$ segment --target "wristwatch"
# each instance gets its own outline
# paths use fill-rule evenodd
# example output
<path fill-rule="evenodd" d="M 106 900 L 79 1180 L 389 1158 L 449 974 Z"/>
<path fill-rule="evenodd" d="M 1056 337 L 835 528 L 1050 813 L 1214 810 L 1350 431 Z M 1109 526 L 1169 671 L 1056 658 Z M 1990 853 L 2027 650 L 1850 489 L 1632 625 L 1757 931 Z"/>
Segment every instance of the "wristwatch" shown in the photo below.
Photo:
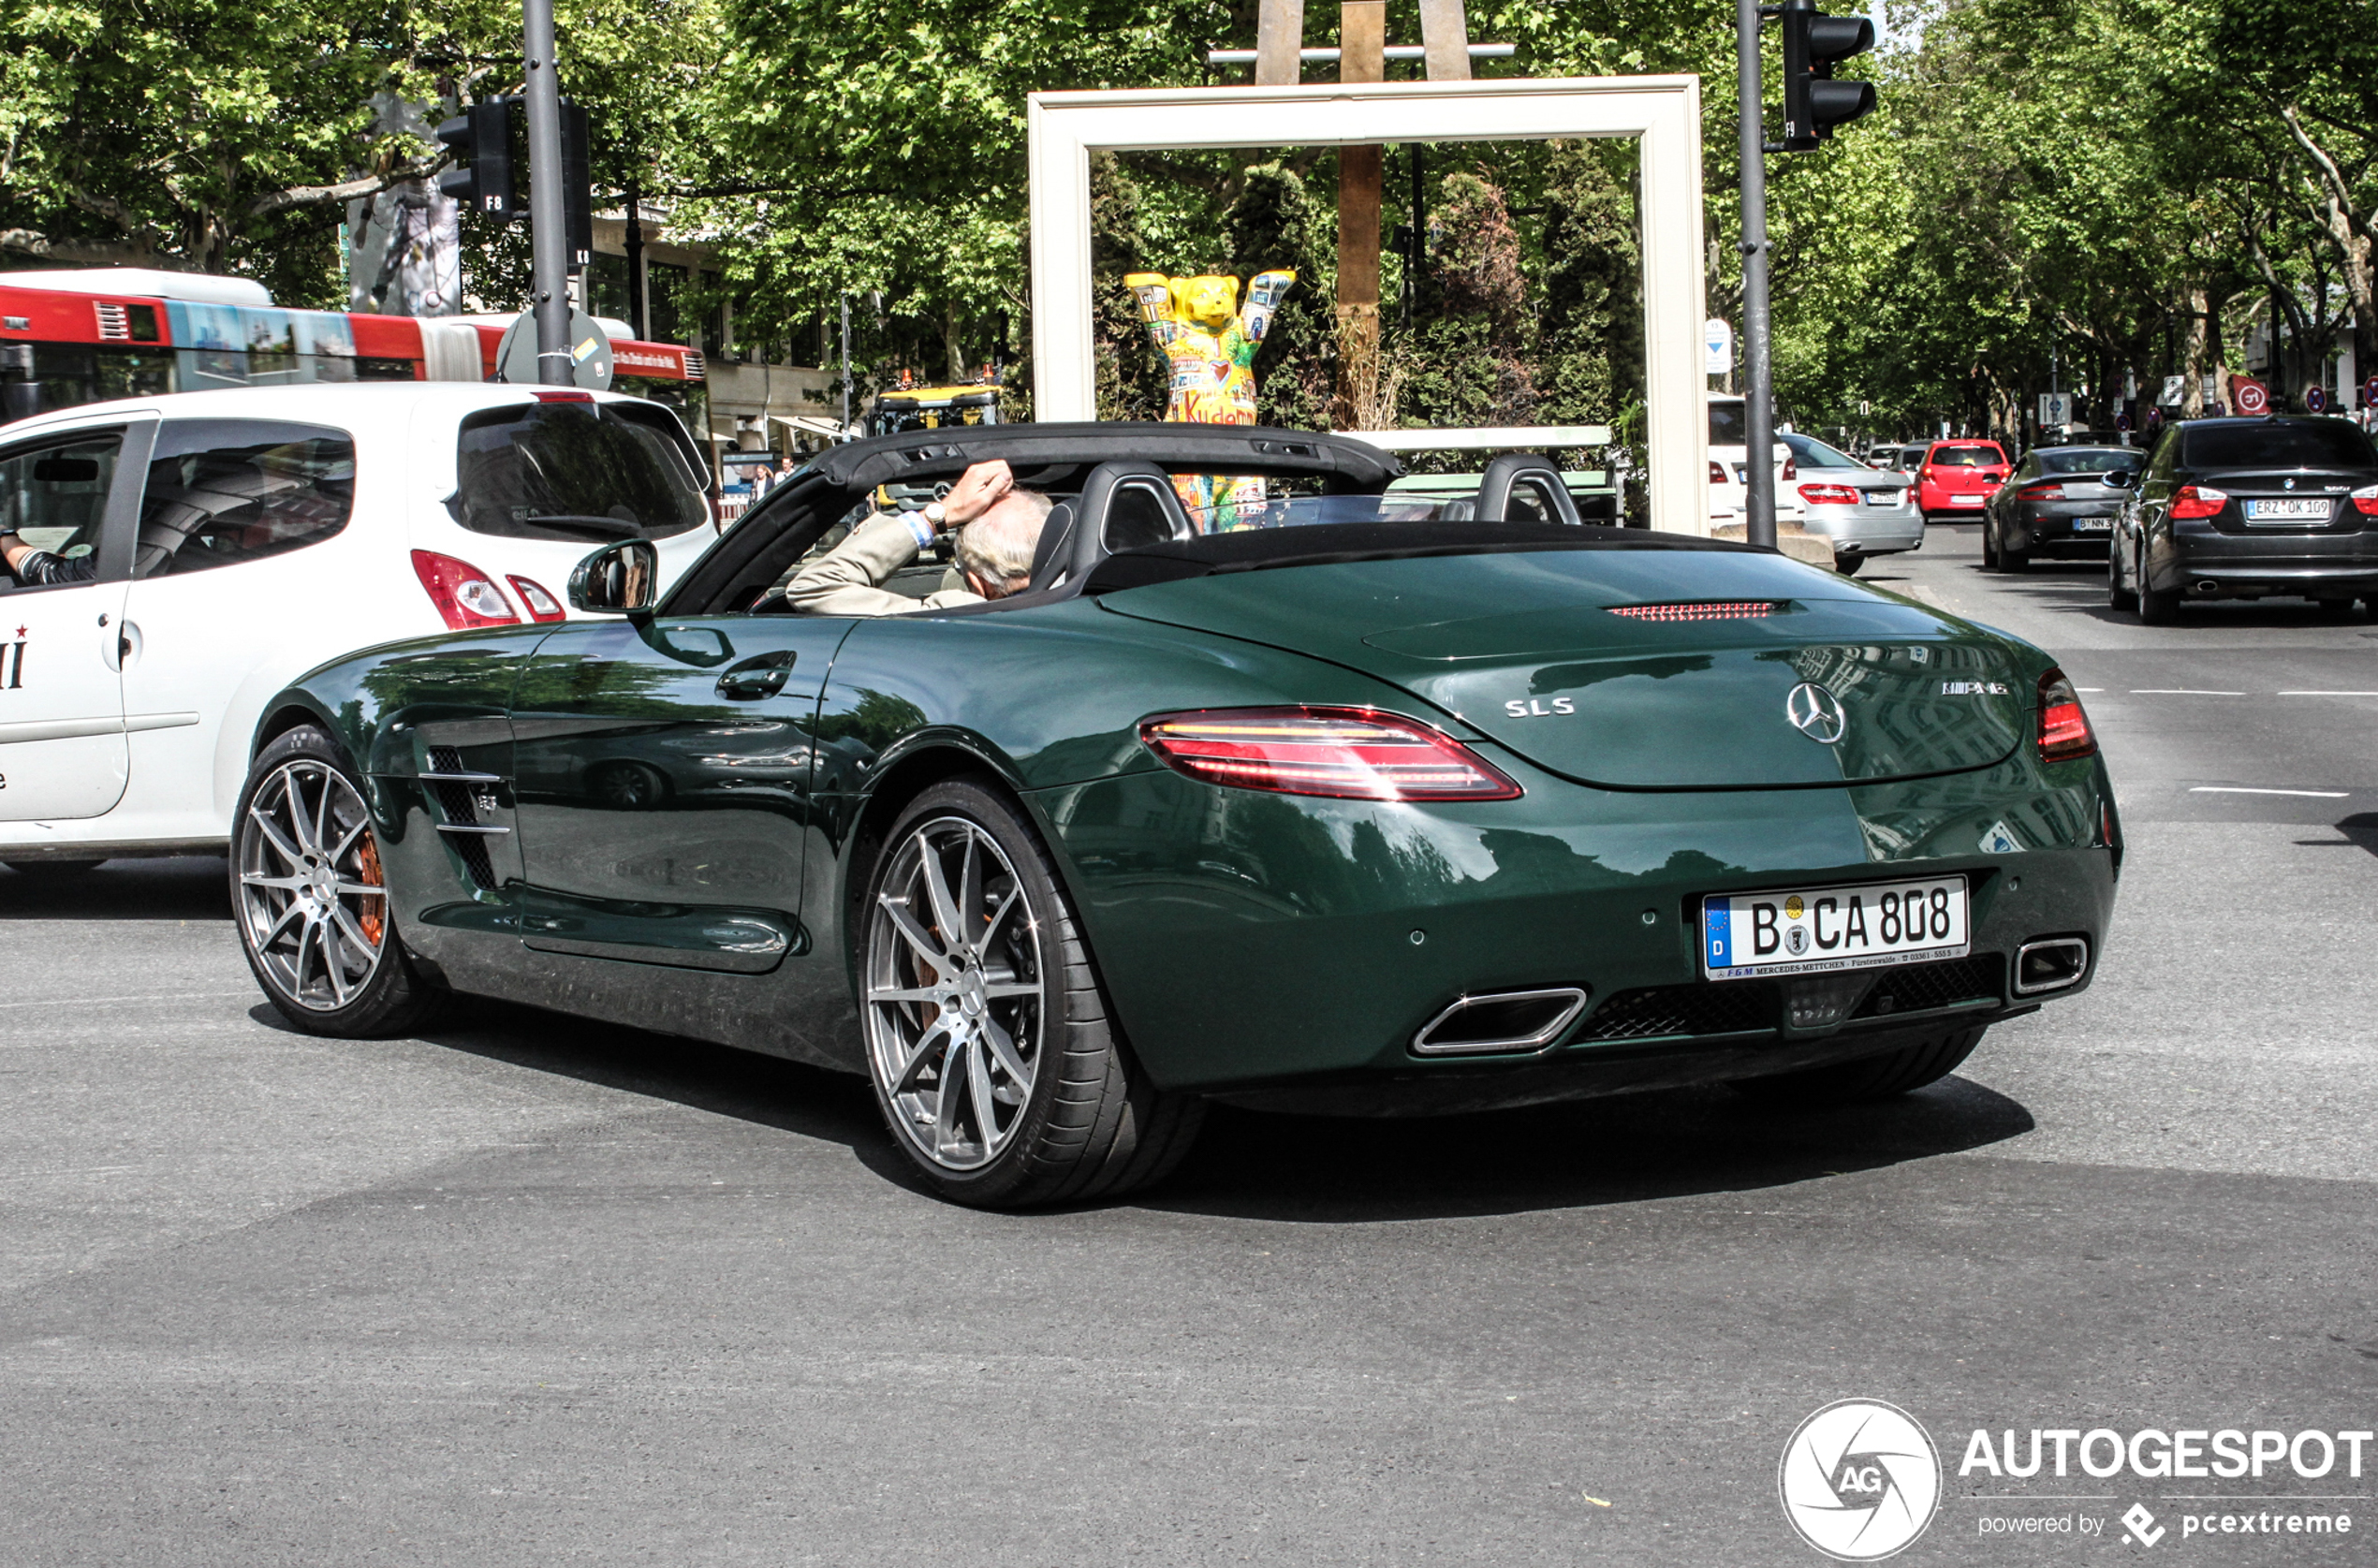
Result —
<path fill-rule="evenodd" d="M 947 506 L 940 501 L 936 500 L 926 505 L 921 510 L 924 519 L 937 534 L 947 527 L 949 520 Z"/>

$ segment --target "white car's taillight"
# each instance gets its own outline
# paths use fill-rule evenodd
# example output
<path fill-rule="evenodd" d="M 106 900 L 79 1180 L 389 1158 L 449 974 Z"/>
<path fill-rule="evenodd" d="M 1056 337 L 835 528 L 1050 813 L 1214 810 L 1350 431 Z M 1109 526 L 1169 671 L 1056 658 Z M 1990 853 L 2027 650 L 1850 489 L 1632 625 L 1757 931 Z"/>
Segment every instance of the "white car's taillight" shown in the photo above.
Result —
<path fill-rule="evenodd" d="M 555 596 L 536 581 L 517 575 L 510 575 L 507 579 L 534 620 L 538 623 L 559 622 L 566 619 L 566 611 Z"/>
<path fill-rule="evenodd" d="M 420 582 L 450 630 L 519 623 L 521 618 L 489 575 L 465 561 L 432 551 L 414 550 L 411 558 Z"/>
<path fill-rule="evenodd" d="M 1517 799 L 1522 794 L 1519 784 L 1458 741 L 1424 723 L 1372 710 L 1299 706 L 1264 709 L 1213 710 L 1159 715 L 1141 721 L 1141 740 L 1168 766 L 1195 779 L 1241 788 L 1299 795 L 1391 800 L 1490 800 Z"/>

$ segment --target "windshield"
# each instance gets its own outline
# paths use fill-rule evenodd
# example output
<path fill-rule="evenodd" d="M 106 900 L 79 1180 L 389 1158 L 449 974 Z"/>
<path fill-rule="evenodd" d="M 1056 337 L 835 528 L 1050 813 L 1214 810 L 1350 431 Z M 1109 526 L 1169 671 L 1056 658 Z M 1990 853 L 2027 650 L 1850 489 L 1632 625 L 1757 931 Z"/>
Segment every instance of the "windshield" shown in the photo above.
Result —
<path fill-rule="evenodd" d="M 2342 420 L 2324 420 L 2300 423 L 2189 427 L 2184 432 L 2182 464 L 2194 468 L 2249 467 L 2370 469 L 2378 465 L 2369 438 Z"/>
<path fill-rule="evenodd" d="M 1936 447 L 1930 455 L 1933 466 L 1980 466 L 2004 464 L 2004 454 L 1996 447 L 1962 446 L 1959 447 Z"/>
<path fill-rule="evenodd" d="M 1868 465 L 1862 463 L 1825 443 L 1801 434 L 1786 432 L 1778 434 L 1777 439 L 1788 447 L 1795 455 L 1799 468 L 1848 468 L 1865 470 Z"/>
<path fill-rule="evenodd" d="M 1709 405 L 1710 429 L 1709 441 L 1713 446 L 1747 446 L 1747 434 L 1745 406 L 1740 401 L 1713 403 Z"/>
<path fill-rule="evenodd" d="M 2116 470 L 2136 472 L 2144 469 L 2146 458 L 2143 452 L 2125 448 L 2105 449 L 2058 449 L 2041 451 L 2039 472 L 2045 475 L 2101 474 Z"/>
<path fill-rule="evenodd" d="M 668 411 L 634 404 L 571 400 L 516 404 L 481 411 L 463 419 L 459 435 L 457 491 L 448 505 L 461 525 L 475 532 L 506 536 L 581 542 L 671 536 L 708 520 L 706 488 L 678 435 L 660 421 L 674 422 Z"/>

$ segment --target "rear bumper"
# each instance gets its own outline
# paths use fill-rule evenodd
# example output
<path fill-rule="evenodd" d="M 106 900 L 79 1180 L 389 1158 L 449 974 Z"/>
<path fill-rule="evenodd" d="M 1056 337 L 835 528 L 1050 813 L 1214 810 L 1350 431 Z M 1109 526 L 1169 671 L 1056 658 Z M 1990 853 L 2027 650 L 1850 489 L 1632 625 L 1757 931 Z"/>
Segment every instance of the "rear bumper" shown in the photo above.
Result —
<path fill-rule="evenodd" d="M 1763 1075 L 1888 1049 L 1910 1039 L 2027 1010 L 2045 997 L 2017 997 L 2007 984 L 2011 955 L 2040 936 L 2079 935 L 2096 954 L 2113 907 L 2115 852 L 2100 840 L 2111 811 L 2103 769 L 2093 760 L 2041 769 L 2024 762 L 1908 784 L 1831 789 L 1619 794 L 1565 784 L 1498 754 L 1529 791 L 1519 802 L 1429 808 L 1256 795 L 1152 771 L 1035 795 L 1131 1047 L 1160 1085 L 1206 1092 L 1329 1094 L 1422 1111 Z M 1789 1027 L 1784 981 L 1702 979 L 1697 913 L 1705 894 L 1963 873 L 1972 891 L 1972 952 L 1930 977 L 1883 968 L 1845 1018 L 1819 1030 Z M 1555 986 L 1587 991 L 1586 1009 L 1546 1046 L 1505 1055 L 1424 1057 L 1412 1050 L 1415 1036 L 1460 997 Z M 1152 857 L 1145 831 L 1103 827 L 1160 821 L 1200 824 L 1196 837 Z M 2025 847 L 2008 854 L 1982 850 L 2000 828 Z"/>
<path fill-rule="evenodd" d="M 2026 549 L 2035 555 L 2102 558 L 2106 554 L 2118 514 L 2118 507 L 2083 503 L 2052 504 L 2027 506 L 2018 510 L 2017 526 L 2027 540 Z M 2105 526 L 2086 531 L 2078 525 L 2085 521 L 2102 522 Z"/>
<path fill-rule="evenodd" d="M 2183 590 L 2210 596 L 2225 593 L 2304 593 L 2329 596 L 2378 593 L 2378 532 L 2367 530 L 2351 534 L 2279 534 L 2261 535 L 2229 534 L 2208 529 L 2181 529 L 2169 535 L 2166 549 L 2151 562 L 2149 575 L 2157 590 Z"/>
<path fill-rule="evenodd" d="M 1906 551 L 1920 548 L 1924 535 L 1924 519 L 1913 506 L 1875 510 L 1840 506 L 1810 506 L 1802 525 L 1807 533 L 1829 538 L 1840 553 L 1872 555 Z"/>

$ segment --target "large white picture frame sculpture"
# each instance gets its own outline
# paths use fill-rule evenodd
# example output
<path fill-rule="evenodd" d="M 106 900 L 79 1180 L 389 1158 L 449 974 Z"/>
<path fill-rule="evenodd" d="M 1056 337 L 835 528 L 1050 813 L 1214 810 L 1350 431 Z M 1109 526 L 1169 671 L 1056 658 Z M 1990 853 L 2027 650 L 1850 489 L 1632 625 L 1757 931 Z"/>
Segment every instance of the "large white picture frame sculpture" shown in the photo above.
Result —
<path fill-rule="evenodd" d="M 1641 162 L 1640 217 L 1651 522 L 1656 530 L 1707 534 L 1707 433 L 1702 408 L 1702 193 L 1698 78 L 1666 76 L 1036 93 L 1028 105 L 1033 334 L 1036 418 L 1046 420 L 1085 420 L 1096 418 L 1092 300 L 1090 157 L 1093 152 L 1624 137 L 1637 139 Z"/>

